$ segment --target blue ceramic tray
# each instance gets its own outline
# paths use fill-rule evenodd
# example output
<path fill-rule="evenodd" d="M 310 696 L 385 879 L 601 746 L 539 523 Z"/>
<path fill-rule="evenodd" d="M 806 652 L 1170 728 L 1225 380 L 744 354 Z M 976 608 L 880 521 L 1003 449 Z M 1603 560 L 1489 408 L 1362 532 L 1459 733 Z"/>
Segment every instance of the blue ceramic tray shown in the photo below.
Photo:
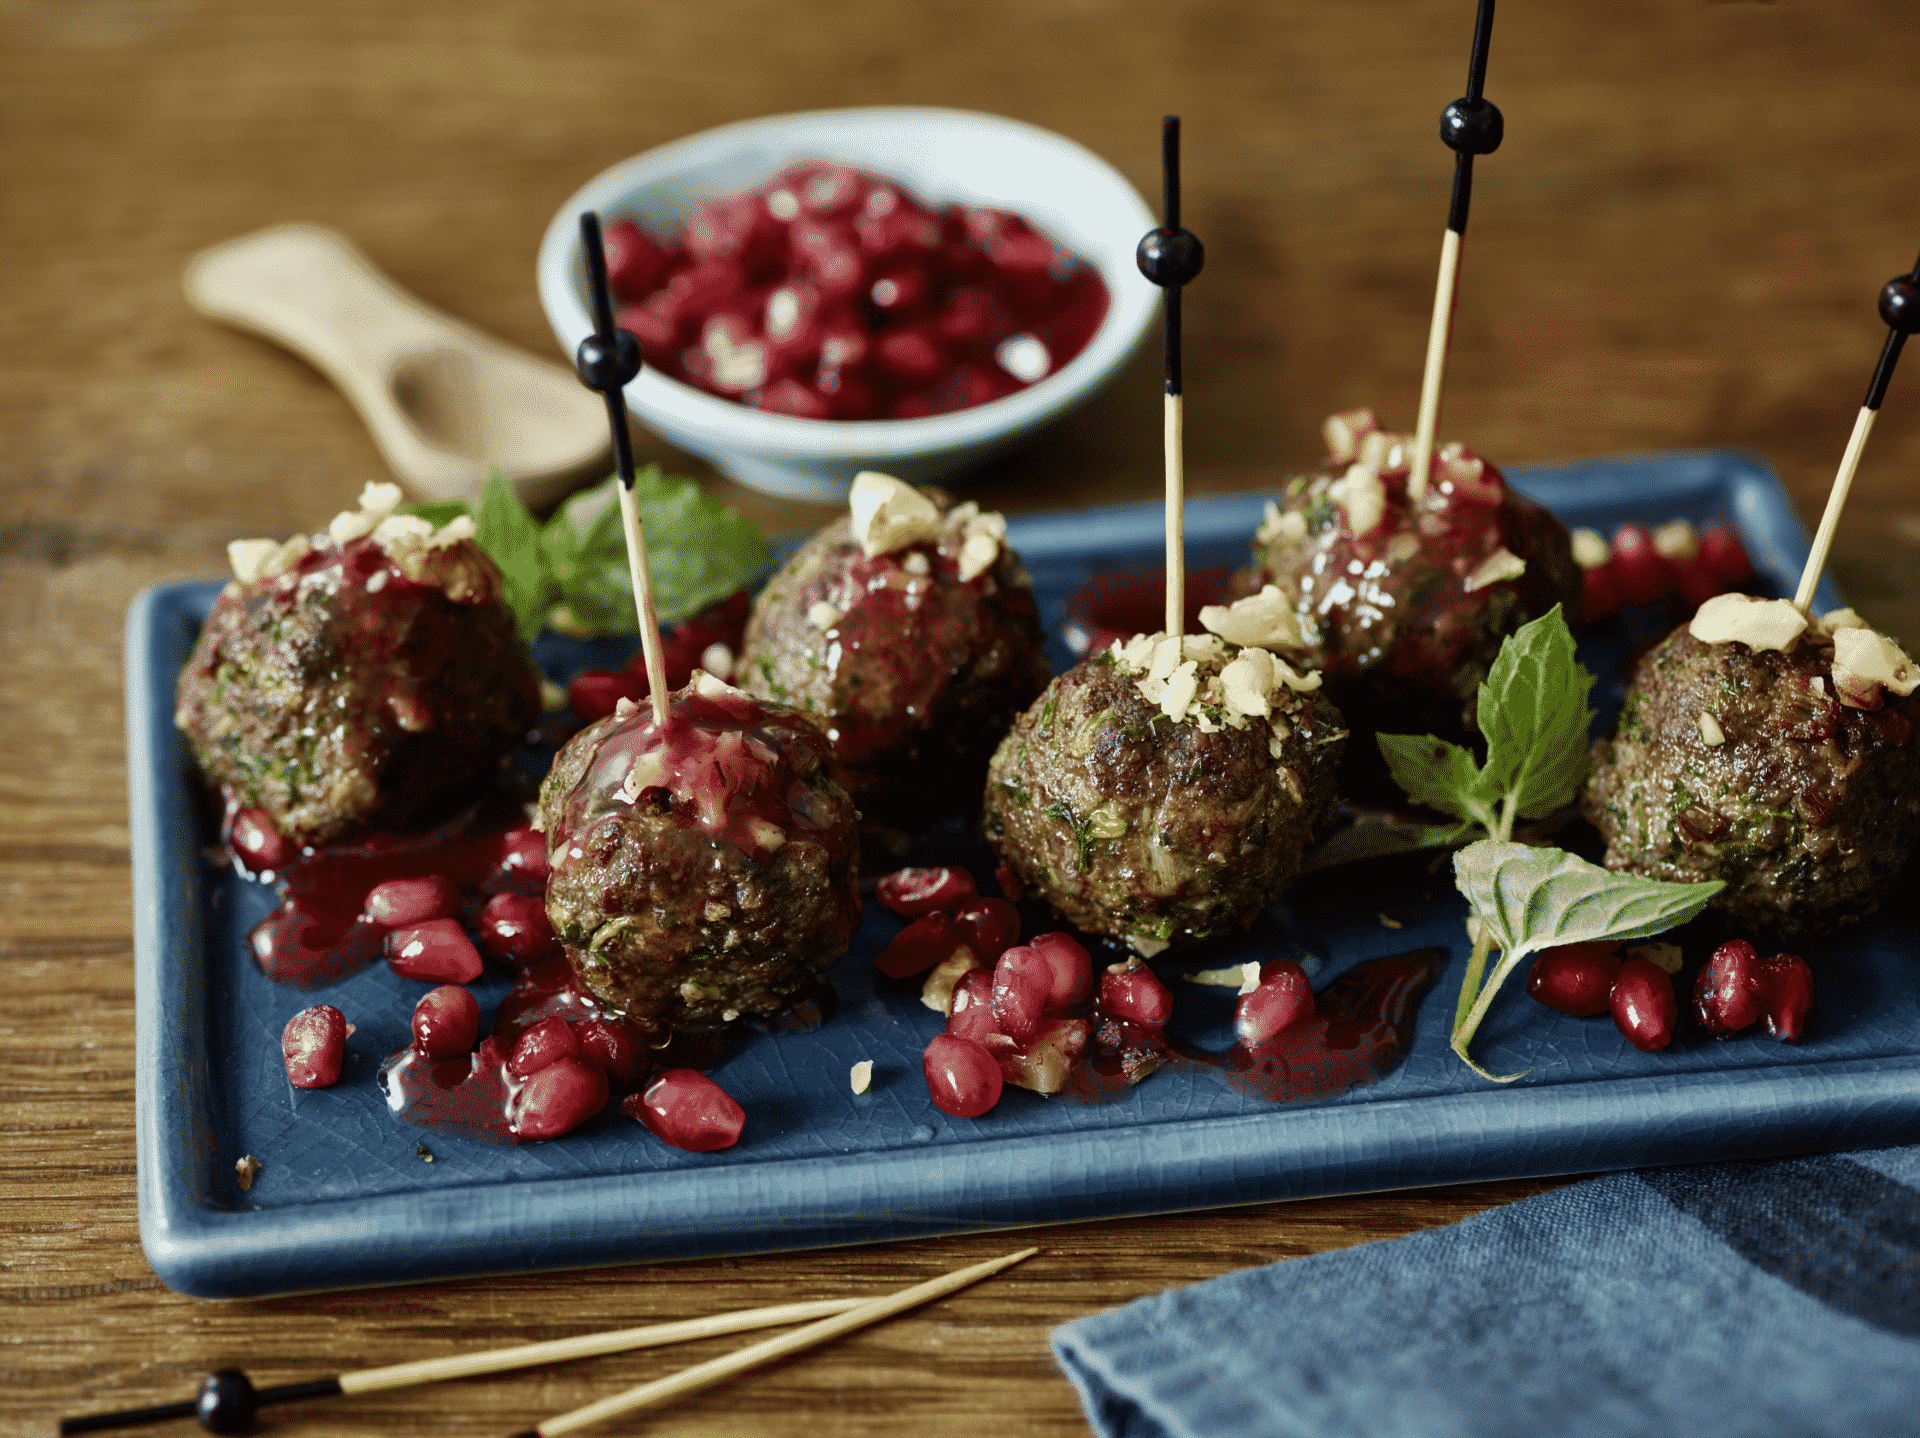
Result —
<path fill-rule="evenodd" d="M 1684 1037 L 1662 1056 L 1637 1054 L 1607 1021 L 1563 1018 L 1512 991 L 1495 1006 L 1476 1051 L 1495 1071 L 1535 1070 L 1506 1089 L 1482 1083 L 1447 1053 L 1445 1023 L 1466 957 L 1462 903 L 1419 855 L 1319 871 L 1237 947 L 1205 955 L 1206 966 L 1272 953 L 1319 960 L 1319 983 L 1362 960 L 1437 944 L 1452 961 L 1421 1009 L 1407 1060 L 1383 1081 L 1329 1101 L 1273 1107 L 1198 1074 L 1160 1073 L 1117 1104 L 1076 1107 L 1012 1089 L 992 1115 L 964 1121 L 935 1110 L 920 1074 L 920 1052 L 941 1022 L 905 991 L 875 992 L 871 958 L 900 924 L 876 904 L 834 975 L 841 1013 L 814 1033 L 755 1037 L 715 1075 L 750 1116 L 739 1146 L 710 1156 L 672 1150 L 614 1111 L 560 1141 L 512 1150 L 402 1125 L 388 1113 L 374 1079 L 381 1056 L 402 1045 L 418 988 L 377 965 L 316 995 L 275 987 L 253 970 L 240 939 L 273 902 L 266 890 L 208 866 L 185 751 L 172 726 L 174 681 L 219 585 L 204 581 L 150 590 L 134 604 L 129 623 L 129 743 L 138 979 L 137 1106 L 141 1235 L 153 1267 L 173 1287 L 196 1296 L 229 1297 L 829 1245 L 1451 1182 L 1920 1141 L 1920 917 L 1897 913 L 1810 955 L 1820 974 L 1820 1005 L 1803 1046 Z M 1807 540 L 1770 470 L 1748 455 L 1696 452 L 1518 471 L 1513 479 L 1575 525 L 1683 516 L 1736 522 L 1765 578 L 1790 592 Z M 1066 595 L 1099 568 L 1158 565 L 1160 511 L 1156 505 L 1020 517 L 1009 524 L 1057 633 Z M 330 1090 L 294 1091 L 284 1079 L 276 1040 L 292 1012 L 324 999 L 358 1023 L 343 1081 Z M 1264 502 L 1256 496 L 1195 501 L 1186 519 L 1191 564 L 1240 563 Z M 1185 1037 L 1225 1048 L 1230 993 L 1179 985 Z M 977 859 L 984 853 L 957 831 L 923 840 L 913 862 Z M 1584 649 L 1603 681 L 1620 668 L 1627 636 Z M 247 1153 L 264 1163 L 250 1191 L 237 1189 L 233 1163 Z M 871 1091 L 852 1095 L 848 1070 L 862 1058 L 875 1064 Z M 492 975 L 479 988 L 485 1012 L 507 987 Z"/>

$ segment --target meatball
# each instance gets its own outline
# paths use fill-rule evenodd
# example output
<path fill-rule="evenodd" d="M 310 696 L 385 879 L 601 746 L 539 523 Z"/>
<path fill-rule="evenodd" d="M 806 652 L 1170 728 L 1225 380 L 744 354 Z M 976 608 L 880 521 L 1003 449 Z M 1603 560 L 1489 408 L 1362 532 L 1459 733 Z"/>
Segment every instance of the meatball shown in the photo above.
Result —
<path fill-rule="evenodd" d="M 1356 731 L 1433 733 L 1458 740 L 1476 733 L 1477 694 L 1506 636 L 1560 603 L 1576 614 L 1583 583 L 1566 529 L 1548 510 L 1508 487 L 1499 471 L 1455 443 L 1437 451 L 1432 480 L 1418 501 L 1409 497 L 1412 437 L 1380 432 L 1368 411 L 1354 411 L 1326 422 L 1331 458 L 1317 470 L 1290 480 L 1256 535 L 1249 591 L 1275 584 L 1296 611 L 1310 664 L 1325 675 L 1331 696 Z M 1369 746 L 1356 746 L 1356 757 L 1373 757 Z"/>
<path fill-rule="evenodd" d="M 1332 820 L 1337 806 L 1334 777 L 1344 739 L 1339 714 L 1310 684 L 1262 649 L 1233 650 L 1215 637 L 1144 636 L 1100 654 L 1054 680 L 1001 743 L 990 765 L 982 828 L 1001 859 L 1081 931 L 1123 938 L 1146 954 L 1244 927 L 1292 880 L 1315 831 Z"/>
<path fill-rule="evenodd" d="M 373 507 L 340 516 L 329 533 L 286 542 L 245 541 L 232 547 L 238 578 L 217 598 L 178 683 L 176 720 L 201 768 L 235 806 L 264 809 L 284 836 L 304 846 L 324 843 L 376 827 L 395 828 L 431 819 L 469 803 L 498 778 L 504 760 L 540 715 L 539 678 L 510 612 L 501 604 L 502 573 L 473 541 L 470 519 L 436 531 L 423 520 L 386 514 L 399 497 L 397 486 L 369 486 Z"/>
<path fill-rule="evenodd" d="M 857 535 L 851 517 L 838 519 L 805 543 L 769 582 L 753 606 L 736 675 L 750 692 L 799 707 L 821 725 L 832 745 L 837 777 L 867 818 L 908 830 L 975 809 L 988 757 L 1015 717 L 1044 687 L 1049 671 L 1034 592 L 1018 556 L 1004 544 L 1004 520 L 930 488 L 916 492 L 886 477 L 863 475 L 860 482 L 880 481 L 923 509 L 924 524 L 873 537 L 883 526 L 875 520 Z"/>
<path fill-rule="evenodd" d="M 689 685 L 673 695 L 665 732 L 655 724 L 651 707 L 622 702 L 618 711 L 581 731 L 562 749 L 542 787 L 538 815 L 550 849 L 547 910 L 581 984 L 605 1007 L 643 1024 L 723 1021 L 775 1014 L 845 951 L 859 918 L 855 883 L 857 829 L 853 803 L 832 777 L 830 748 L 816 728 L 787 706 L 762 702 L 698 670 Z"/>
<path fill-rule="evenodd" d="M 1641 659 L 1614 733 L 1595 744 L 1595 766 L 1583 799 L 1585 812 L 1607 841 L 1607 867 L 1669 881 L 1724 880 L 1728 886 L 1713 902 L 1738 924 L 1784 936 L 1858 917 L 1874 908 L 1905 863 L 1920 827 L 1920 745 L 1913 741 L 1920 700 L 1888 691 L 1859 697 L 1879 704 L 1865 709 L 1842 701 L 1834 688 L 1835 635 L 1814 627 L 1787 650 L 1755 650 L 1740 642 L 1707 643 L 1682 626 Z"/>

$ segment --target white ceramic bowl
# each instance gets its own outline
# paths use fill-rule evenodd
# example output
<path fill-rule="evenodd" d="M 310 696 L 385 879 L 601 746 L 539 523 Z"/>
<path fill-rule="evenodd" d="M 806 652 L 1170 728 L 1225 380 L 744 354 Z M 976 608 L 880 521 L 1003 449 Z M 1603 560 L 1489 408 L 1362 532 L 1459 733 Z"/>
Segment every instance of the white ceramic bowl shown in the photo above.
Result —
<path fill-rule="evenodd" d="M 1125 361 L 1158 309 L 1158 291 L 1136 270 L 1135 246 L 1157 220 L 1141 197 L 1115 169 L 1079 144 L 1043 129 L 1001 117 L 949 109 L 879 107 L 797 113 L 732 124 L 661 146 L 615 165 L 586 184 L 561 207 L 543 237 L 537 268 L 539 295 L 552 327 L 569 358 L 592 328 L 578 228 L 580 212 L 595 209 L 607 220 L 630 217 L 660 237 L 676 233 L 695 201 L 748 190 L 803 157 L 845 162 L 897 180 L 926 201 L 990 205 L 1012 211 L 1098 267 L 1110 294 L 1110 310 L 1085 349 L 1055 374 L 1000 400 L 960 411 L 911 420 L 821 421 L 769 413 L 711 395 L 646 368 L 625 390 L 630 409 L 650 430 L 758 490 L 793 497 L 839 502 L 859 469 L 876 468 L 910 481 L 927 481 L 973 465 L 1089 398 Z"/>

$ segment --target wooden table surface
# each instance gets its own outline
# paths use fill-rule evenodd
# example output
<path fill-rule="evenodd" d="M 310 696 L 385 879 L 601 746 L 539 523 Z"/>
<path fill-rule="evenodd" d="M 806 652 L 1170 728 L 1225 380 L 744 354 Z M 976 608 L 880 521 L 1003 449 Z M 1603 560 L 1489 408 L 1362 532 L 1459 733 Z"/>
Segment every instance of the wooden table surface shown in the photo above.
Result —
<path fill-rule="evenodd" d="M 1363 402 L 1410 428 L 1450 168 L 1434 119 L 1462 87 L 1471 0 L 1154 4 L 1144 0 L 843 0 L 827 19 L 763 0 L 662 4 L 344 0 L 298 7 L 225 0 L 0 0 L 0 813 L 0 1233 L 0 1425 L 45 1433 L 57 1414 L 178 1397 L 208 1368 L 241 1363 L 265 1381 L 795 1298 L 876 1292 L 1033 1241 L 1044 1253 L 1011 1276 L 676 1409 L 658 1425 L 697 1434 L 1076 1432 L 1083 1419 L 1044 1342 L 1055 1324 L 1175 1283 L 1445 1223 L 1551 1185 L 1506 1183 L 849 1250 L 218 1305 L 180 1298 L 157 1282 L 137 1244 L 132 1106 L 133 973 L 120 669 L 124 612 L 145 585 L 223 571 L 226 540 L 312 527 L 384 473 L 369 437 L 329 383 L 281 350 L 194 317 L 180 297 L 181 262 L 195 249 L 275 221 L 306 219 L 340 227 L 406 287 L 512 341 L 553 351 L 532 285 L 533 251 L 550 214 L 581 181 L 622 156 L 725 120 L 821 105 L 929 102 L 1005 113 L 1065 132 L 1156 194 L 1158 115 L 1185 116 L 1187 218 L 1209 251 L 1188 301 L 1188 477 L 1196 493 L 1266 486 L 1315 455 L 1321 416 Z M 1507 115 L 1507 143 L 1479 166 L 1443 428 L 1503 464 L 1702 444 L 1747 446 L 1770 458 L 1812 522 L 1882 339 L 1873 297 L 1920 245 L 1909 122 L 1920 94 L 1908 0 L 1503 6 L 1487 91 Z M 275 1415 L 276 1433 L 505 1432 L 729 1346 L 726 1341 Z M 1109 393 L 976 483 L 981 499 L 1012 510 L 1148 497 L 1160 482 L 1155 362 L 1144 354 Z M 1897 379 L 1834 552 L 1836 578 L 1869 618 L 1910 642 L 1920 638 L 1920 510 L 1902 481 L 1920 459 L 1920 410 L 1911 373 Z M 744 491 L 643 437 L 643 449 L 696 473 L 774 532 L 810 529 L 825 512 Z"/>

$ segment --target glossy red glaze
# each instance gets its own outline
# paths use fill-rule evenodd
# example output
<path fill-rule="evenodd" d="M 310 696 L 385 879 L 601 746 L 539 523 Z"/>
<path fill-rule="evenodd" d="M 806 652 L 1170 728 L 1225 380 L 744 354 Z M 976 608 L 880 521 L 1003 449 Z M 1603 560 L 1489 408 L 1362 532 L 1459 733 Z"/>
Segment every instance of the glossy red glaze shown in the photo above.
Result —
<path fill-rule="evenodd" d="M 1165 628 L 1165 573 L 1157 569 L 1103 575 L 1081 586 L 1069 597 L 1063 638 L 1077 658 L 1106 651 L 1115 640 L 1124 643 L 1138 633 L 1157 633 Z M 1198 615 L 1204 606 L 1231 604 L 1237 596 L 1230 570 L 1193 568 L 1186 571 L 1185 602 L 1185 631 L 1190 634 L 1202 633 Z"/>

